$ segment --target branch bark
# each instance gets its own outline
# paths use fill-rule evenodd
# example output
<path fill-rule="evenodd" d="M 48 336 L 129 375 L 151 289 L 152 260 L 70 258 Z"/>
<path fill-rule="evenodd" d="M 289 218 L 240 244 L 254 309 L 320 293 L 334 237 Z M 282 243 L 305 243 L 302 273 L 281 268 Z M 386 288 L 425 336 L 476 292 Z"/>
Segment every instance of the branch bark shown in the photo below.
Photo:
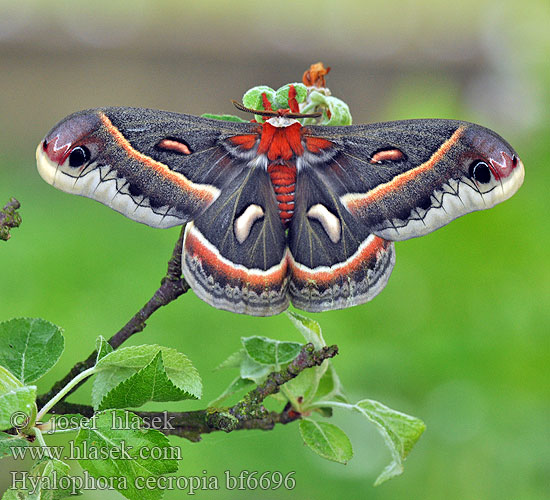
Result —
<path fill-rule="evenodd" d="M 209 408 L 202 410 L 183 412 L 134 412 L 150 424 L 154 422 L 163 422 L 163 426 L 150 425 L 167 435 L 176 435 L 194 442 L 200 441 L 202 434 L 207 434 L 218 431 L 230 432 L 238 430 L 248 430 L 252 429 L 271 430 L 277 424 L 286 424 L 301 418 L 301 414 L 294 410 L 289 402 L 281 412 L 268 412 L 263 405 L 264 400 L 269 396 L 278 392 L 281 386 L 294 378 L 306 369 L 321 365 L 324 361 L 337 355 L 338 349 L 337 345 L 327 346 L 315 351 L 313 344 L 306 344 L 296 358 L 285 368 L 280 371 L 269 374 L 264 382 L 248 393 L 234 406 L 226 408 Z M 56 405 L 51 413 L 62 414 L 69 414 L 78 413 L 90 418 L 94 412 L 92 406 L 61 402 Z"/>
<path fill-rule="evenodd" d="M 18 200 L 12 197 L 7 204 L 0 210 L 0 240 L 7 241 L 11 236 L 10 231 L 12 228 L 19 227 L 21 223 L 21 218 L 17 211 L 20 207 L 20 204 Z"/>
<path fill-rule="evenodd" d="M 115 350 L 133 335 L 143 330 L 149 317 L 157 310 L 175 300 L 189 290 L 189 284 L 182 278 L 181 261 L 183 239 L 185 226 L 183 226 L 167 266 L 167 272 L 159 287 L 148 302 L 114 335 L 109 339 L 109 343 Z M 66 376 L 54 384 L 51 390 L 37 398 L 38 405 L 42 406 L 56 394 L 71 380 L 80 373 L 94 365 L 98 351 L 93 351 L 86 360 L 75 364 Z M 62 398 L 61 402 L 82 384 L 78 384 Z"/>

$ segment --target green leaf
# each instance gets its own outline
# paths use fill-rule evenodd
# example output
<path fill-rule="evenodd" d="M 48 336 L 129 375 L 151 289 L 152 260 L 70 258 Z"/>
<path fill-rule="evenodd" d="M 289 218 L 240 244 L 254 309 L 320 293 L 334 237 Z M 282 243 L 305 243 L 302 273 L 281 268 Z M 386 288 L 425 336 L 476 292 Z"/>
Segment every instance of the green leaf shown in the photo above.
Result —
<path fill-rule="evenodd" d="M 311 368 L 303 372 L 297 377 L 286 384 L 286 387 L 296 398 L 303 397 L 299 410 L 305 411 L 313 401 L 316 401 L 323 396 L 318 394 L 319 390 L 319 384 L 324 380 L 325 374 L 332 365 L 328 359 L 322 365 Z M 287 311 L 287 315 L 293 324 L 302 335 L 307 343 L 312 343 L 317 350 L 326 345 L 319 323 L 305 316 L 291 311 Z M 336 373 L 331 370 L 331 374 Z"/>
<path fill-rule="evenodd" d="M 313 401 L 318 385 L 320 374 L 319 367 L 312 367 L 303 371 L 295 378 L 291 380 L 284 385 L 284 390 L 281 391 L 281 395 L 291 394 L 293 406 L 300 412 L 307 411 L 310 403 Z"/>
<path fill-rule="evenodd" d="M 279 341 L 265 337 L 255 336 L 250 337 L 245 337 L 241 339 L 243 345 L 248 355 L 252 359 L 258 363 L 266 365 L 273 365 L 277 367 L 293 360 L 298 354 L 302 348 L 301 344 L 294 342 L 287 342 Z"/>
<path fill-rule="evenodd" d="M 32 467 L 25 480 L 25 487 L 16 489 L 7 490 L 1 500 L 57 500 L 71 496 L 80 495 L 80 491 L 70 475 L 70 467 L 64 462 L 57 459 L 49 458 L 43 458 Z M 71 479 L 62 481 L 62 477 L 68 477 Z"/>
<path fill-rule="evenodd" d="M 3 458 L 7 456 L 11 456 L 12 454 L 11 448 L 16 447 L 20 448 L 29 446 L 29 442 L 25 439 L 15 435 L 11 435 L 4 432 L 0 432 L 0 458 Z"/>
<path fill-rule="evenodd" d="M 92 390 L 92 402 L 95 408 L 99 407 L 103 397 L 122 382 L 131 377 L 151 363 L 158 353 L 162 351 L 162 359 L 167 377 L 176 387 L 196 398 L 200 399 L 202 391 L 202 383 L 199 375 L 189 359 L 183 354 L 173 349 L 156 345 L 143 345 L 120 348 L 102 357 L 96 365 L 96 372 Z"/>
<path fill-rule="evenodd" d="M 314 398 L 315 401 L 319 401 L 325 399 L 333 399 L 339 401 L 348 402 L 348 400 L 344 393 L 343 387 L 334 367 L 331 363 L 327 363 L 328 365 L 327 369 L 319 381 L 318 388 Z"/>
<path fill-rule="evenodd" d="M 138 487 L 146 484 L 147 478 L 158 478 L 163 475 L 177 471 L 180 448 L 171 447 L 167 437 L 157 430 L 141 428 L 137 429 L 143 422 L 136 414 L 118 410 L 97 413 L 94 428 L 80 430 L 75 441 L 75 446 L 81 455 L 77 462 L 95 478 L 126 477 L 125 485 L 115 479 L 113 486 L 128 499 L 156 500 L 162 498 L 163 492 L 160 488 L 151 489 Z M 104 455 L 100 457 L 94 455 L 100 452 Z M 119 429 L 121 422 L 126 429 Z"/>
<path fill-rule="evenodd" d="M 243 360 L 240 367 L 240 374 L 241 378 L 245 379 L 249 379 L 253 381 L 258 384 L 262 382 L 268 374 L 275 370 L 275 365 L 267 365 L 261 364 L 255 361 L 247 355 Z"/>
<path fill-rule="evenodd" d="M 235 122 L 248 122 L 247 120 L 243 119 L 240 117 L 234 115 L 224 114 L 220 115 L 216 114 L 205 113 L 201 115 L 202 117 L 207 118 L 224 121 Z"/>
<path fill-rule="evenodd" d="M 4 367 L 0 365 L 0 430 L 6 430 L 15 427 L 21 429 L 33 425 L 37 410 L 35 401 L 36 399 L 36 386 L 25 386 L 12 374 Z"/>
<path fill-rule="evenodd" d="M 288 102 L 290 86 L 293 85 L 296 91 L 296 100 L 299 104 L 305 101 L 307 97 L 307 89 L 305 85 L 301 83 L 294 83 L 290 84 L 287 84 L 281 87 L 276 91 L 275 96 L 275 101 L 277 108 L 285 109 L 290 107 Z"/>
<path fill-rule="evenodd" d="M 70 476 L 70 466 L 64 462 L 57 459 L 49 458 L 45 458 L 39 462 L 31 469 L 30 474 L 35 477 L 40 478 L 35 494 L 31 497 L 41 500 L 56 500 L 81 493 L 78 489 L 73 489 L 73 485 L 71 481 L 60 481 L 63 476 Z"/>
<path fill-rule="evenodd" d="M 254 385 L 253 381 L 249 379 L 244 379 L 240 377 L 236 377 L 231 383 L 217 398 L 208 403 L 208 407 L 218 407 L 224 401 L 231 396 L 235 394 L 243 391 L 247 389 Z"/>
<path fill-rule="evenodd" d="M 295 399 L 300 401 L 298 410 L 302 412 L 309 410 L 312 403 L 317 403 L 325 399 L 330 399 L 338 401 L 348 402 L 347 398 L 344 394 L 340 380 L 330 360 L 326 360 L 321 366 L 313 367 L 300 373 L 297 377 L 291 380 L 285 384 L 286 391 L 291 393 Z"/>
<path fill-rule="evenodd" d="M 232 354 L 227 358 L 219 365 L 214 369 L 217 370 L 228 368 L 239 368 L 244 360 L 248 356 L 245 349 L 242 349 Z"/>
<path fill-rule="evenodd" d="M 26 494 L 26 493 L 19 490 L 9 489 L 4 492 L 4 493 L 2 497 L 2 500 L 29 500 L 32 498 Z"/>
<path fill-rule="evenodd" d="M 312 343 L 316 349 L 320 349 L 326 345 L 319 323 L 307 317 L 292 311 L 287 311 L 286 314 L 297 329 L 302 335 L 306 341 L 306 343 Z"/>
<path fill-rule="evenodd" d="M 164 367 L 162 353 L 160 350 L 150 363 L 130 377 L 116 386 L 103 397 L 99 406 L 100 411 L 107 408 L 134 408 L 142 405 L 149 401 L 178 401 L 186 399 L 196 399 L 196 396 L 176 386 L 168 377 Z"/>
<path fill-rule="evenodd" d="M 0 365 L 7 367 L 23 384 L 27 384 L 38 379 L 53 367 L 63 352 L 64 346 L 64 339 L 62 333 L 62 329 L 47 321 L 39 318 L 16 318 L 5 322 L 0 323 Z"/>
<path fill-rule="evenodd" d="M 96 359 L 96 363 L 105 356 L 110 353 L 114 351 L 112 347 L 104 337 L 100 335 L 96 340 L 96 348 L 97 354 Z"/>
<path fill-rule="evenodd" d="M 322 457 L 326 459 L 345 464 L 352 458 L 353 454 L 352 446 L 349 439 L 342 429 L 333 424 L 323 422 L 319 422 L 309 419 L 302 419 L 299 424 L 300 432 L 304 441 L 311 449 Z"/>
<path fill-rule="evenodd" d="M 376 480 L 375 485 L 378 485 L 395 476 L 400 475 L 403 471 L 403 462 L 424 431 L 426 425 L 419 419 L 394 410 L 376 401 L 370 400 L 363 400 L 352 406 L 367 418 L 370 422 L 374 423 L 381 434 L 390 450 L 392 457 L 392 461 L 383 471 Z"/>

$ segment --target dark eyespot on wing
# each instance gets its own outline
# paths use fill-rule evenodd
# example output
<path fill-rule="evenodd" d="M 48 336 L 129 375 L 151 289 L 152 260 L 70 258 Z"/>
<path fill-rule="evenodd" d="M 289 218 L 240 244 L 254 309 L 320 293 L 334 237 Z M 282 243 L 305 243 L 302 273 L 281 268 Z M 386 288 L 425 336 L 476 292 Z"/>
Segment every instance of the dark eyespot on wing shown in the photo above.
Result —
<path fill-rule="evenodd" d="M 475 161 L 470 165 L 469 170 L 470 177 L 479 182 L 485 184 L 491 180 L 492 176 L 490 168 L 484 161 Z"/>
<path fill-rule="evenodd" d="M 80 167 L 89 161 L 91 155 L 89 149 L 85 146 L 78 146 L 73 149 L 69 155 L 69 166 L 75 168 Z"/>

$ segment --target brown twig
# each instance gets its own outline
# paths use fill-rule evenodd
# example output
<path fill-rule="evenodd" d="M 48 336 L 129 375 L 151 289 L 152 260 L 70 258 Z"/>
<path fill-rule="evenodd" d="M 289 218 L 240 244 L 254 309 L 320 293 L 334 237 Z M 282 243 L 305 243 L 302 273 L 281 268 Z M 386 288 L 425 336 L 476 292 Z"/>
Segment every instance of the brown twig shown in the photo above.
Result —
<path fill-rule="evenodd" d="M 0 240 L 7 241 L 11 236 L 10 231 L 12 228 L 19 227 L 21 223 L 21 218 L 17 211 L 20 207 L 20 204 L 18 200 L 12 197 L 7 204 L 0 210 Z"/>
<path fill-rule="evenodd" d="M 136 333 L 140 332 L 146 327 L 146 321 L 157 309 L 170 303 L 189 290 L 189 284 L 182 278 L 181 261 L 183 239 L 185 226 L 184 225 L 177 241 L 167 267 L 167 272 L 160 285 L 152 297 L 118 332 L 109 339 L 109 344 L 115 349 Z M 70 381 L 80 373 L 94 365 L 98 351 L 93 351 L 87 359 L 74 365 L 67 375 L 53 385 L 51 390 L 37 398 L 38 405 L 42 406 L 56 394 Z M 82 384 L 78 384 L 62 398 L 62 401 Z"/>
<path fill-rule="evenodd" d="M 315 350 L 313 344 L 306 344 L 296 358 L 285 368 L 280 371 L 269 374 L 264 382 L 248 393 L 234 406 L 227 408 L 209 408 L 202 410 L 183 412 L 135 412 L 153 428 L 156 428 L 167 435 L 176 435 L 187 439 L 193 442 L 199 442 L 201 435 L 219 431 L 229 432 L 237 430 L 247 430 L 251 429 L 270 430 L 277 424 L 287 424 L 302 417 L 288 403 L 280 413 L 267 411 L 263 405 L 264 400 L 269 396 L 278 392 L 280 387 L 308 368 L 321 365 L 324 361 L 333 357 L 338 353 L 338 347 L 334 345 Z M 78 413 L 90 418 L 94 412 L 92 406 L 61 402 L 56 405 L 53 413 L 62 414 Z M 160 425 L 153 425 L 156 421 Z"/>

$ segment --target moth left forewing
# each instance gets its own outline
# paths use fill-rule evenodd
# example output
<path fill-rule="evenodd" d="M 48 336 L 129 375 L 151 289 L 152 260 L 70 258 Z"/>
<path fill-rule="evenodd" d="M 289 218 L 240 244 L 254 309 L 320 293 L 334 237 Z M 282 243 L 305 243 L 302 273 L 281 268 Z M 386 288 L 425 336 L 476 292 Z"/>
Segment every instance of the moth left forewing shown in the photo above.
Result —
<path fill-rule="evenodd" d="M 229 123 L 163 111 L 137 108 L 103 108 L 76 113 L 68 117 L 53 128 L 38 148 L 37 155 L 39 170 L 44 179 L 64 191 L 95 199 L 134 220 L 156 227 L 168 227 L 185 223 L 207 208 L 220 194 L 222 188 L 238 171 L 229 151 L 224 146 L 226 138 L 239 133 L 251 131 L 252 124 Z"/>
<path fill-rule="evenodd" d="M 523 180 L 523 166 L 514 150 L 497 134 L 480 126 L 452 120 L 410 120 L 360 126 L 327 128 L 311 127 L 313 133 L 323 133 L 328 140 L 334 141 L 337 152 L 322 172 L 332 183 L 345 209 L 373 230 L 375 234 L 389 240 L 401 240 L 426 234 L 469 212 L 489 208 L 506 199 L 516 192 Z"/>

